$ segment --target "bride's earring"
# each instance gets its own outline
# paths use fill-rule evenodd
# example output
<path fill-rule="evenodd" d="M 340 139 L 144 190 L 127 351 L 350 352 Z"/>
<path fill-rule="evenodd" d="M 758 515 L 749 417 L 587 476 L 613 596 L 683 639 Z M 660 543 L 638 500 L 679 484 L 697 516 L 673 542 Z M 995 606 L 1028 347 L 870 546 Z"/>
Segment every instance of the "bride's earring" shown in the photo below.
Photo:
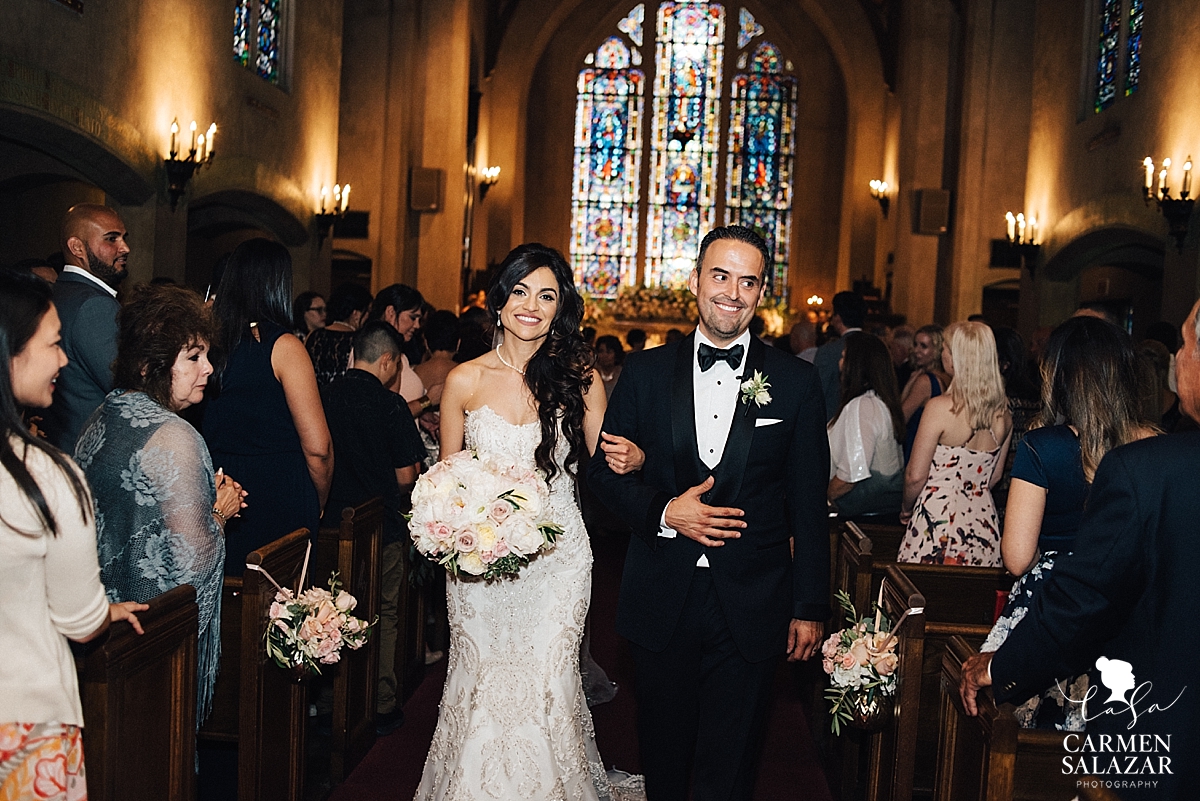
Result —
<path fill-rule="evenodd" d="M 504 341 L 504 333 L 503 324 L 498 320 L 493 332 L 492 345 L 493 350 L 497 349 Z"/>

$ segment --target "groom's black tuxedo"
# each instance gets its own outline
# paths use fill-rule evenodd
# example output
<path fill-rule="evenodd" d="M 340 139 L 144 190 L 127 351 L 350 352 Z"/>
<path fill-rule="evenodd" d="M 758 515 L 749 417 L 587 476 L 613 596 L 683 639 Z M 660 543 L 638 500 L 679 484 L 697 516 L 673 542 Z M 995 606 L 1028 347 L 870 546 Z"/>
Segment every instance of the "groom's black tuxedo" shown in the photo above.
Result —
<path fill-rule="evenodd" d="M 711 472 L 699 458 L 693 407 L 694 333 L 677 343 L 630 355 L 613 392 L 604 423 L 604 432 L 630 439 L 647 454 L 642 471 L 621 477 L 612 472 L 598 448 L 588 473 L 595 493 L 633 528 L 622 581 L 617 624 L 620 634 L 652 652 L 665 647 L 677 624 L 699 556 L 707 553 L 712 580 L 731 626 L 734 641 L 745 658 L 753 663 L 784 652 L 790 619 L 825 621 L 829 614 L 829 557 L 826 504 L 829 463 L 824 404 L 815 368 L 752 337 L 742 375 L 749 377 L 759 370 L 770 383 L 771 402 L 763 407 L 739 400 L 721 463 Z M 721 548 L 707 548 L 683 536 L 668 539 L 658 536 L 664 507 L 673 498 L 703 481 L 712 472 L 716 481 L 705 503 L 743 509 L 747 526 L 739 539 L 728 539 Z M 795 544 L 794 557 L 788 550 L 791 537 Z"/>

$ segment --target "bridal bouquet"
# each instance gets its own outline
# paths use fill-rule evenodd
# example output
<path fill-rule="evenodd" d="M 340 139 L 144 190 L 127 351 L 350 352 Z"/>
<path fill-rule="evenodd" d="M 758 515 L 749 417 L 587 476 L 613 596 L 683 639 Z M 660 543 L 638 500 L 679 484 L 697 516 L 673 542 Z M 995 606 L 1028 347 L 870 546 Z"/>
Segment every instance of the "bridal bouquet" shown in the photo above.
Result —
<path fill-rule="evenodd" d="M 440 462 L 417 480 L 412 496 L 413 512 L 409 518 L 410 535 L 420 553 L 442 565 L 453 575 L 465 574 L 490 579 L 516 574 L 538 553 L 551 548 L 563 529 L 543 516 L 548 506 L 549 492 L 547 485 L 534 471 L 481 458 L 469 451 L 462 451 Z"/>
<path fill-rule="evenodd" d="M 270 608 L 266 639 L 266 654 L 281 668 L 321 673 L 319 664 L 336 664 L 343 646 L 356 650 L 366 643 L 371 624 L 351 615 L 357 604 L 356 598 L 341 588 L 336 571 L 330 577 L 327 589 L 312 587 L 297 595 L 288 587 L 279 587 Z"/>
<path fill-rule="evenodd" d="M 896 670 L 899 658 L 895 650 L 898 641 L 889 628 L 889 622 L 877 605 L 875 618 L 865 617 L 859 618 L 848 594 L 843 589 L 835 595 L 845 614 L 849 626 L 831 635 L 822 646 L 823 669 L 830 677 L 831 686 L 824 695 L 830 703 L 831 729 L 836 736 L 844 725 L 853 725 L 860 728 L 876 728 L 886 720 L 887 707 L 883 699 L 894 695 L 897 685 Z"/>

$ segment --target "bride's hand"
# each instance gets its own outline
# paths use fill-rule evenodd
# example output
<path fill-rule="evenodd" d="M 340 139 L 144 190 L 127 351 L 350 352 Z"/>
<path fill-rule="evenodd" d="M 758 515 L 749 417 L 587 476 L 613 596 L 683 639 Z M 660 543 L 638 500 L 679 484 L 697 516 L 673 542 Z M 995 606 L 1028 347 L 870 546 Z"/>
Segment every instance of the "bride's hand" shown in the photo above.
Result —
<path fill-rule="evenodd" d="M 622 475 L 640 470 L 645 462 L 645 453 L 633 442 L 623 437 L 616 436 L 601 432 L 600 448 L 604 451 L 607 463 L 614 473 Z"/>

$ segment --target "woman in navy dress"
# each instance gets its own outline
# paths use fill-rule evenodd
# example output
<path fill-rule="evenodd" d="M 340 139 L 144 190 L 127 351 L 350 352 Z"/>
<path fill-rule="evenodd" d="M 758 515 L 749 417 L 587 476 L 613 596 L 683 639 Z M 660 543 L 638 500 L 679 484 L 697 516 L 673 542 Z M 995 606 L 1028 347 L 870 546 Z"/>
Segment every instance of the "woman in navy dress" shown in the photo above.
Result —
<path fill-rule="evenodd" d="M 1043 407 L 1039 427 L 1032 429 L 1017 446 L 1000 549 L 1007 570 L 1018 577 L 1004 608 L 981 650 L 986 653 L 997 650 L 1027 611 L 1057 560 L 1071 553 L 1078 529 L 1093 475 L 1104 455 L 1111 449 L 1154 433 L 1138 423 L 1139 404 L 1136 361 L 1128 336 L 1113 325 L 1093 317 L 1077 317 L 1062 324 L 1051 334 L 1043 366 Z M 1016 716 L 1023 727 L 1083 731 L 1082 709 L 1064 700 L 1063 689 L 1073 698 L 1083 698 L 1088 686 L 1087 674 L 1067 680 L 1018 707 Z"/>
<path fill-rule="evenodd" d="M 292 334 L 289 308 L 292 291 L 291 255 L 282 245 L 261 238 L 242 243 L 232 254 L 213 307 L 225 361 L 204 415 L 203 432 L 215 465 L 238 477 L 247 493 L 248 508 L 226 526 L 226 575 L 242 575 L 247 554 L 303 526 L 315 533 L 328 494 L 333 466 L 332 443 L 324 416 L 313 367 L 303 344 Z"/>

